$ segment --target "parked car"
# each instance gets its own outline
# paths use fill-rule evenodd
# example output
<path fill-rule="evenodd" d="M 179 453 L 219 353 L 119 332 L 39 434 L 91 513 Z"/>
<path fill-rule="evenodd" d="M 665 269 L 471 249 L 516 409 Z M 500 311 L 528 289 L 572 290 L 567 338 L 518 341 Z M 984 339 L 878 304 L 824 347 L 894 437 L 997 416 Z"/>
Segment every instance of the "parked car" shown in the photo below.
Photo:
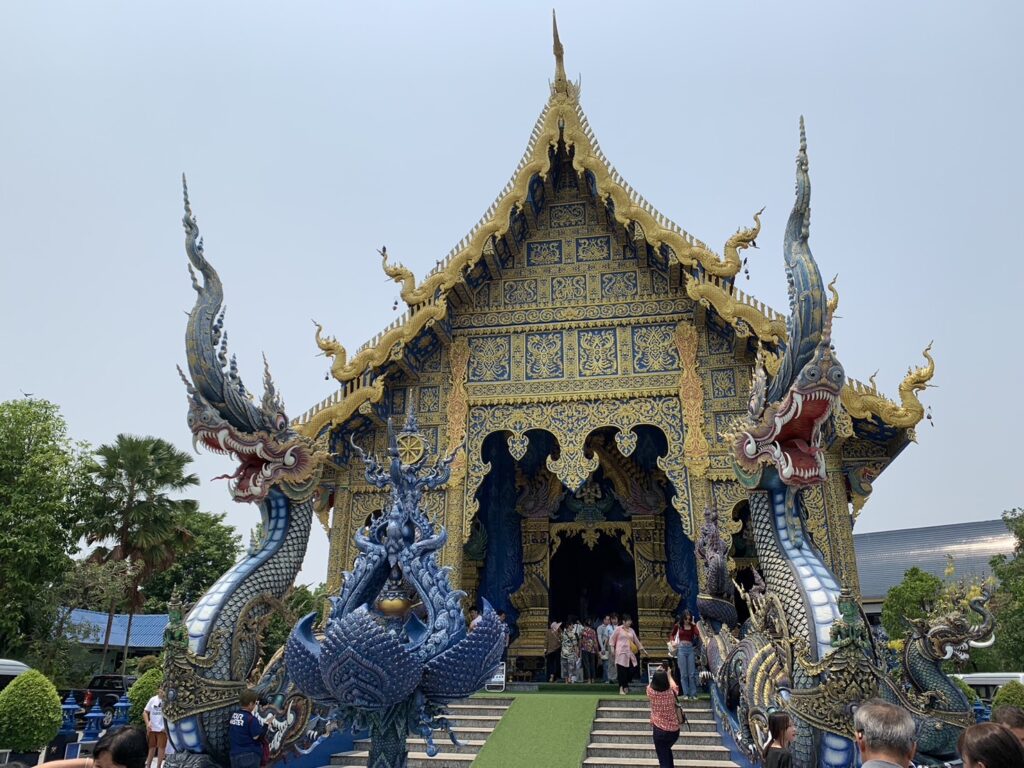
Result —
<path fill-rule="evenodd" d="M 27 671 L 31 668 L 19 661 L 4 659 L 0 659 L 0 690 L 3 690 L 12 680 L 23 672 Z"/>
<path fill-rule="evenodd" d="M 1004 672 L 997 673 L 981 673 L 959 674 L 955 675 L 972 688 L 986 705 L 990 705 L 999 688 L 1009 682 L 1014 681 L 1024 684 L 1024 673 Z"/>
<path fill-rule="evenodd" d="M 114 708 L 121 696 L 126 694 L 137 679 L 137 676 L 107 675 L 97 675 L 91 679 L 87 688 L 60 692 L 61 700 L 65 700 L 69 692 L 82 709 L 76 714 L 80 720 L 97 703 L 104 715 L 102 723 L 104 728 L 111 724 L 115 715 Z"/>

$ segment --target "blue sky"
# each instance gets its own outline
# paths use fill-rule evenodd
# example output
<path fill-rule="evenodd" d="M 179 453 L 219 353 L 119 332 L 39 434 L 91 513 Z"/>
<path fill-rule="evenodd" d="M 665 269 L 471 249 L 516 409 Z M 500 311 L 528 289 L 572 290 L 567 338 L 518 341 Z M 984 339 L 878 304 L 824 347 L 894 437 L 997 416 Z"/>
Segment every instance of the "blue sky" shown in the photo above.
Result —
<path fill-rule="evenodd" d="M 550 3 L 10 3 L 0 5 L 0 264 L 0 332 L 4 351 L 0 400 L 28 392 L 60 403 L 74 436 L 99 444 L 122 432 L 156 434 L 188 448 L 185 395 L 173 367 L 184 360 L 185 313 L 192 305 L 180 224 L 180 173 L 186 171 L 208 255 L 225 281 L 231 345 L 252 388 L 258 388 L 262 351 L 294 416 L 333 391 L 312 336 L 314 317 L 352 350 L 393 319 L 396 288 L 381 274 L 376 249 L 382 246 L 421 276 L 470 230 L 515 169 L 552 78 Z M 604 151 L 627 180 L 666 215 L 715 248 L 764 205 L 765 224 L 742 289 L 784 311 L 786 304 L 781 242 L 792 195 L 798 116 L 806 115 L 813 187 L 811 245 L 824 275 L 838 273 L 842 302 L 833 337 L 848 374 L 864 380 L 877 369 L 879 386 L 890 395 L 933 338 L 937 386 L 924 394 L 935 420 L 882 477 L 856 528 L 865 531 L 991 518 L 1023 502 L 1011 426 L 1019 416 L 1015 397 L 1024 369 L 1014 341 L 1024 276 L 1016 228 L 1023 205 L 1021 136 L 1022 6 L 1018 3 L 563 3 L 557 7 L 568 73 L 582 78 L 582 103 Z M 234 504 L 213 477 L 231 469 L 224 459 L 203 455 L 193 465 L 205 482 L 196 494 L 208 511 L 223 511 L 243 531 L 256 524 L 257 510 Z M 317 529 L 300 579 L 313 583 L 326 575 L 327 538 Z"/>

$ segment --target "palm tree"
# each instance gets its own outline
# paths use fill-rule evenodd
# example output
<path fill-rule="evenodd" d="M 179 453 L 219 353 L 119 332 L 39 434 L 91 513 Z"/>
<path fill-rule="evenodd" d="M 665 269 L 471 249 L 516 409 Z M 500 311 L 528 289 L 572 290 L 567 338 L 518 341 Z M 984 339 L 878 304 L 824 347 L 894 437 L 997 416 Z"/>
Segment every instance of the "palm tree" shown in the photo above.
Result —
<path fill-rule="evenodd" d="M 190 499 L 171 499 L 168 494 L 182 491 L 199 483 L 197 476 L 184 471 L 193 458 L 160 438 L 119 434 L 112 445 L 102 445 L 96 451 L 97 461 L 91 470 L 99 492 L 95 519 L 86 535 L 88 544 L 100 544 L 91 556 L 98 561 L 128 561 L 132 567 L 132 577 L 128 595 L 129 621 L 126 636 L 125 656 L 134 613 L 140 604 L 139 587 L 155 570 L 173 562 L 180 548 L 188 545 L 191 536 L 183 524 L 185 514 L 197 510 L 197 502 Z M 108 650 L 116 602 L 112 600 L 109 610 L 101 666 L 102 671 Z"/>

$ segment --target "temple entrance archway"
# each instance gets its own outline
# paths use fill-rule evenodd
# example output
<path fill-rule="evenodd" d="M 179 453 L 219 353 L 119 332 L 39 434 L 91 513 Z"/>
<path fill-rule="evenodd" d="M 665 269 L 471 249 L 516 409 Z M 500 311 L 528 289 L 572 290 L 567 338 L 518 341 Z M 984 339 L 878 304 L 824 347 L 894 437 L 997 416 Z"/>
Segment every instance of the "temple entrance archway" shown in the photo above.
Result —
<path fill-rule="evenodd" d="M 553 539 L 555 549 L 550 559 L 551 590 L 549 596 L 549 620 L 562 622 L 573 614 L 582 620 L 614 613 L 637 617 L 637 604 L 635 563 L 631 550 L 631 542 L 624 533 L 601 531 L 587 537 L 562 532 Z"/>

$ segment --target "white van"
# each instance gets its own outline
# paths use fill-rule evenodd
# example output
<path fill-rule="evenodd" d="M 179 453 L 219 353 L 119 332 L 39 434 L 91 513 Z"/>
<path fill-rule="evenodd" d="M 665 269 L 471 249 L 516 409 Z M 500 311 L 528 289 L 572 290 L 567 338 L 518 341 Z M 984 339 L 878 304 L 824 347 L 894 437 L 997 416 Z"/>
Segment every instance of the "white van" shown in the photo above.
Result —
<path fill-rule="evenodd" d="M 1014 681 L 1024 684 L 1024 673 L 1017 673 L 1008 672 L 1004 673 L 982 673 L 960 674 L 952 675 L 963 681 L 975 691 L 983 702 L 990 704 L 999 688 L 1009 682 Z"/>
<path fill-rule="evenodd" d="M 0 659 L 0 690 L 2 690 L 16 677 L 22 673 L 31 669 L 26 665 L 17 661 L 4 659 Z"/>

